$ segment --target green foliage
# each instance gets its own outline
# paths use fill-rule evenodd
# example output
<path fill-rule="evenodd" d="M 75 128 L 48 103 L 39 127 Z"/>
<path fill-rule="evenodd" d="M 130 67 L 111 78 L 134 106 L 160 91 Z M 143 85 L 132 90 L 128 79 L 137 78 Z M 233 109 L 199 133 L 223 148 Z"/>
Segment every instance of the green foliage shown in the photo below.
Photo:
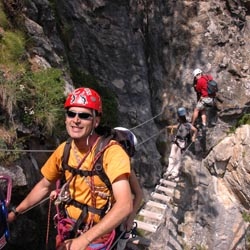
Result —
<path fill-rule="evenodd" d="M 250 114 L 248 113 L 247 113 L 243 115 L 237 122 L 235 126 L 231 127 L 229 133 L 234 133 L 237 128 L 245 124 L 249 124 L 250 126 Z"/>
<path fill-rule="evenodd" d="M 245 239 L 247 247 L 247 249 L 250 249 L 250 238 L 249 227 L 248 227 L 246 232 Z M 250 214 L 248 212 L 244 211 L 243 210 L 242 216 L 243 220 L 248 223 L 250 222 Z"/>
<path fill-rule="evenodd" d="M 18 31 L 13 32 L 11 31 L 6 31 L 5 30 L 4 35 L 0 41 L 0 64 L 18 64 L 20 60 L 25 53 L 25 39 L 22 33 Z"/>
<path fill-rule="evenodd" d="M 247 114 L 244 114 L 240 120 L 238 121 L 237 126 L 240 126 L 245 124 L 249 124 L 250 126 L 250 114 L 249 113 L 245 113 Z"/>
<path fill-rule="evenodd" d="M 50 134 L 54 132 L 59 132 L 58 128 L 64 128 L 64 120 L 63 103 L 65 98 L 64 93 L 64 83 L 61 77 L 61 70 L 51 68 L 38 72 L 27 72 L 22 76 L 20 76 L 14 80 L 7 80 L 0 76 L 0 98 L 2 106 L 9 115 L 10 118 L 21 121 L 25 126 L 31 128 L 36 127 L 41 133 Z"/>
<path fill-rule="evenodd" d="M 242 216 L 243 220 L 246 222 L 250 222 L 250 214 L 245 211 L 243 211 Z"/>
<path fill-rule="evenodd" d="M 198 250 L 207 250 L 207 248 L 205 246 L 201 245 L 197 245 L 196 248 Z"/>
<path fill-rule="evenodd" d="M 14 150 L 9 152 L 0 152 L 0 161 L 5 163 L 12 162 L 20 157 L 20 151 L 14 151 L 23 148 L 23 143 L 29 138 L 17 138 L 16 131 L 16 124 L 22 124 L 24 128 L 28 128 L 32 131 L 34 136 L 42 135 L 47 136 L 55 135 L 57 137 L 65 135 L 65 119 L 63 105 L 65 99 L 64 90 L 64 82 L 61 70 L 57 69 L 48 69 L 37 72 L 31 72 L 28 61 L 26 57 L 26 52 L 27 40 L 24 33 L 18 30 L 14 30 L 10 25 L 3 10 L 2 2 L 0 2 L 0 108 L 1 136 L 0 147 Z"/>
<path fill-rule="evenodd" d="M 16 135 L 14 130 L 12 129 L 7 130 L 3 128 L 1 128 L 0 131 L 1 136 L 0 141 L 0 149 L 1 147 L 2 151 L 0 151 L 0 161 L 6 165 L 12 164 L 12 163 L 20 157 L 20 151 L 15 151 L 22 148 L 19 140 L 16 139 Z M 9 150 L 12 149 L 13 151 Z M 3 150 L 6 149 L 6 151 Z"/>
<path fill-rule="evenodd" d="M 13 111 L 13 107 L 15 104 L 15 94 L 13 92 L 13 87 L 12 82 L 4 78 L 3 74 L 1 72 L 0 77 L 0 98 L 1 104 L 0 102 L 2 109 L 4 109 L 11 117 L 11 115 Z M 14 94 L 14 96 L 12 95 Z"/>
<path fill-rule="evenodd" d="M 9 24 L 8 20 L 7 19 L 6 15 L 3 10 L 2 2 L 0 2 L 0 21 L 1 27 L 5 29 L 8 28 Z"/>
<path fill-rule="evenodd" d="M 22 79 L 21 78 L 19 82 L 15 89 L 16 93 L 16 102 L 20 112 L 20 119 L 27 127 L 37 126 L 41 129 L 48 134 L 57 131 L 58 127 L 54 127 L 56 125 L 61 127 L 61 122 L 64 123 L 63 112 L 63 102 L 65 98 L 63 93 L 64 89 L 64 83 L 61 77 L 61 70 L 51 68 L 38 72 L 34 73 L 30 72 L 24 75 Z"/>

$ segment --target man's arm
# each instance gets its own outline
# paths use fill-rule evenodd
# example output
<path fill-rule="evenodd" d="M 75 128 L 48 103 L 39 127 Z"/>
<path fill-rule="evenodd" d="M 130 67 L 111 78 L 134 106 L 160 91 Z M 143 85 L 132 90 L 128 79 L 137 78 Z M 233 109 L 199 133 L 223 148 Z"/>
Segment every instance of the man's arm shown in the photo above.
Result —
<path fill-rule="evenodd" d="M 142 200 L 143 200 L 143 192 L 140 185 L 135 173 L 134 170 L 131 170 L 131 174 L 129 180 L 130 185 L 133 196 L 133 210 L 130 214 L 126 222 L 125 221 L 126 230 L 129 231 L 133 228 L 133 222 L 137 213 L 139 208 L 140 208 Z"/>
<path fill-rule="evenodd" d="M 52 189 L 54 187 L 53 183 L 49 181 L 45 178 L 44 178 L 39 182 L 38 182 L 26 197 L 16 208 L 16 212 L 19 214 L 23 213 L 25 211 L 29 208 L 40 202 Z M 11 222 L 15 219 L 16 216 L 15 213 L 11 211 L 8 215 L 8 221 Z"/>
<path fill-rule="evenodd" d="M 191 129 L 193 134 L 192 135 L 192 142 L 195 142 L 197 135 L 198 131 L 196 127 L 194 127 L 190 122 Z"/>
<path fill-rule="evenodd" d="M 112 231 L 114 229 L 131 213 L 132 209 L 132 202 L 131 191 L 127 175 L 125 174 L 116 179 L 112 186 L 114 197 L 116 201 L 110 211 L 102 218 L 100 222 L 83 234 L 77 238 L 65 241 L 65 243 L 60 246 L 58 250 L 82 250 L 86 249 L 89 244 L 101 236 Z"/>
<path fill-rule="evenodd" d="M 174 124 L 176 125 L 170 125 L 166 127 L 169 129 L 177 129 L 178 128 L 178 124 Z"/>

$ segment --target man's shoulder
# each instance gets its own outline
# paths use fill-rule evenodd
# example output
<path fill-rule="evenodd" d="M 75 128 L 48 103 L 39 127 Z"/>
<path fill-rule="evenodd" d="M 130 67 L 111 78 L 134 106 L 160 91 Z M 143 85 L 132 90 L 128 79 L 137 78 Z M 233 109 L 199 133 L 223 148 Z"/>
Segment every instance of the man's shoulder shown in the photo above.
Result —
<path fill-rule="evenodd" d="M 62 152 L 63 152 L 65 148 L 65 147 L 67 144 L 70 148 L 71 146 L 71 142 L 73 141 L 69 139 L 65 141 L 60 144 L 59 145 L 56 149 L 55 152 L 59 152 L 57 153 Z"/>
<path fill-rule="evenodd" d="M 205 75 L 202 75 L 200 79 L 204 79 L 205 81 L 212 80 L 213 80 L 213 79 L 212 75 L 208 74 L 203 74 Z"/>
<path fill-rule="evenodd" d="M 127 155 L 126 151 L 124 150 L 122 146 L 118 141 L 114 140 L 110 140 L 106 147 L 105 152 L 107 152 L 117 154 L 121 154 L 125 153 Z"/>
<path fill-rule="evenodd" d="M 183 123 L 183 125 L 188 127 L 191 128 L 192 124 L 191 123 L 187 121 L 188 122 Z"/>

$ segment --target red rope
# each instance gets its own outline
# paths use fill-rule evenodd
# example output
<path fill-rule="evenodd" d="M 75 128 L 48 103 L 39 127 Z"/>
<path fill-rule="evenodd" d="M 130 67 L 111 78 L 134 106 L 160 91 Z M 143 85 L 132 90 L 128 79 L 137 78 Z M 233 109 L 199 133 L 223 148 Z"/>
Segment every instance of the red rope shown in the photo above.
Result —
<path fill-rule="evenodd" d="M 46 250 L 48 250 L 49 235 L 50 227 L 50 220 L 51 210 L 52 200 L 50 199 L 48 210 L 47 226 L 46 235 Z"/>
<path fill-rule="evenodd" d="M 89 186 L 90 184 L 91 200 L 91 205 L 96 208 L 96 200 L 97 196 L 95 192 L 95 188 L 94 177 L 92 176 L 90 176 L 90 181 Z M 118 144 L 116 141 L 108 144 L 99 151 L 95 156 L 93 161 L 91 165 L 92 165 L 92 171 L 94 166 L 98 160 L 107 148 L 113 145 Z M 91 213 L 90 214 L 90 218 L 86 226 L 87 229 L 91 228 L 93 226 L 94 222 L 94 220 L 95 214 Z"/>

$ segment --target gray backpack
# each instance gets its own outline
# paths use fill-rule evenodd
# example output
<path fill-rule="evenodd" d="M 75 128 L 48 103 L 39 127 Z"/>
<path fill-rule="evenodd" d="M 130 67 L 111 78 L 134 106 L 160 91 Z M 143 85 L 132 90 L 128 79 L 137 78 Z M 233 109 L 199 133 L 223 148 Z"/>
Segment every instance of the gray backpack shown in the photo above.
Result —
<path fill-rule="evenodd" d="M 186 140 L 184 141 L 189 142 L 191 138 L 191 124 L 187 122 L 185 123 L 180 123 L 177 129 L 176 135 L 176 139 Z"/>

